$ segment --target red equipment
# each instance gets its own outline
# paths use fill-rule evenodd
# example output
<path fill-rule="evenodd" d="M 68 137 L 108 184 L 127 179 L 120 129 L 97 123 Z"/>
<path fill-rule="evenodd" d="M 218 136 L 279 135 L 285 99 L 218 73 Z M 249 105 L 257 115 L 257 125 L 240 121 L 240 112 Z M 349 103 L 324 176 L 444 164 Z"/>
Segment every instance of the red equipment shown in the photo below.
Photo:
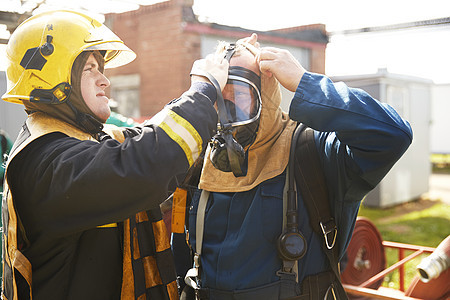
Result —
<path fill-rule="evenodd" d="M 350 299 L 390 299 L 395 300 L 399 299 L 410 300 L 424 299 L 431 300 L 445 300 L 450 298 L 450 235 L 436 248 L 383 241 L 379 232 L 376 227 L 368 218 L 358 217 L 355 226 L 354 232 L 347 251 L 348 261 L 344 271 L 341 276 L 344 287 Z M 414 279 L 405 293 L 404 268 L 405 263 L 424 253 L 433 253 L 428 257 L 420 265 L 418 274 Z M 397 269 L 399 270 L 399 290 L 381 287 L 385 275 Z M 398 262 L 387 268 L 384 248 L 398 249 Z M 427 283 L 420 280 L 419 274 L 436 278 L 429 278 Z M 415 251 L 405 258 L 404 251 Z M 421 265 L 427 270 L 420 270 Z"/>

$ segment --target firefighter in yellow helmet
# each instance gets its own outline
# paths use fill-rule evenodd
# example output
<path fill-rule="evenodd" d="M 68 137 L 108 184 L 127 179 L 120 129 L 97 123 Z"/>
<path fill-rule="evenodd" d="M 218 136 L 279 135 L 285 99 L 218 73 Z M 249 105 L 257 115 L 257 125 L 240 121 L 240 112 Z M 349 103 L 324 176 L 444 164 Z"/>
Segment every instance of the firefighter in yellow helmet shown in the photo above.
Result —
<path fill-rule="evenodd" d="M 3 229 L 3 276 L 2 299 L 178 299 L 173 260 L 158 204 L 166 197 L 168 184 L 175 176 L 186 172 L 201 152 L 217 124 L 217 114 L 213 106 L 218 92 L 205 76 L 191 76 L 191 88 L 175 101 L 171 102 L 156 116 L 137 127 L 121 129 L 103 125 L 110 113 L 105 90 L 110 81 L 103 75 L 103 68 L 122 66 L 133 60 L 136 55 L 108 28 L 86 15 L 70 11 L 54 11 L 36 15 L 23 22 L 12 35 L 7 46 L 7 92 L 2 96 L 3 100 L 25 105 L 28 116 L 8 159 L 5 178 L 5 191 L 2 203 Z M 212 75 L 222 89 L 227 81 L 228 61 L 212 55 L 195 63 L 196 67 Z"/>

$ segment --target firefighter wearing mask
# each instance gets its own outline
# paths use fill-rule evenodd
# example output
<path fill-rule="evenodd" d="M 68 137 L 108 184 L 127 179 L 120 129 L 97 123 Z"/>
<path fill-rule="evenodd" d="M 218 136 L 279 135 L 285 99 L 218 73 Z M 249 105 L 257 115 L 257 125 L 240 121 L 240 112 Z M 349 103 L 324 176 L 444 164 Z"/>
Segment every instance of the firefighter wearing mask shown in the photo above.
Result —
<path fill-rule="evenodd" d="M 191 76 L 191 88 L 179 98 L 167 104 L 163 110 L 140 126 L 129 128 L 109 127 L 103 124 L 110 115 L 105 89 L 110 85 L 102 69 L 118 67 L 132 61 L 136 55 L 109 29 L 89 16 L 71 11 L 52 11 L 36 15 L 23 22 L 12 35 L 7 46 L 7 92 L 2 96 L 3 100 L 24 105 L 28 116 L 10 154 L 6 169 L 5 191 L 2 203 L 3 229 L 3 274 L 2 299 L 177 299 L 178 295 L 172 254 L 159 207 L 160 202 L 166 198 L 169 183 L 175 176 L 185 173 L 205 147 L 217 123 L 217 114 L 214 107 L 217 91 L 206 77 Z M 222 89 L 226 82 L 228 61 L 213 55 L 195 62 L 195 67 L 209 73 Z"/>
<path fill-rule="evenodd" d="M 226 44 L 219 49 L 223 56 L 230 59 L 229 79 L 223 91 L 223 105 L 218 97 L 219 126 L 216 134 L 206 151 L 198 188 L 194 190 L 189 212 L 189 241 L 194 253 L 193 266 L 186 274 L 186 283 L 194 289 L 197 299 L 346 299 L 345 291 L 337 289 L 337 281 L 323 248 L 324 237 L 331 237 L 326 246 L 338 249 L 339 257 L 343 255 L 351 237 L 359 206 L 365 194 L 375 187 L 407 149 L 412 140 L 412 132 L 409 123 L 400 117 L 393 108 L 374 99 L 364 91 L 347 87 L 342 83 L 334 83 L 324 75 L 307 72 L 287 50 L 270 47 L 260 48 L 255 34 L 232 45 Z M 315 234 L 309 222 L 311 218 L 306 208 L 302 192 L 297 183 L 297 217 L 295 240 L 283 240 L 284 221 L 283 202 L 291 142 L 298 121 L 313 129 L 314 150 L 318 155 L 320 172 L 324 172 L 328 198 L 334 226 L 322 235 Z M 282 111 L 279 83 L 294 93 L 288 114 Z M 181 296 L 188 298 L 193 294 L 187 287 Z"/>

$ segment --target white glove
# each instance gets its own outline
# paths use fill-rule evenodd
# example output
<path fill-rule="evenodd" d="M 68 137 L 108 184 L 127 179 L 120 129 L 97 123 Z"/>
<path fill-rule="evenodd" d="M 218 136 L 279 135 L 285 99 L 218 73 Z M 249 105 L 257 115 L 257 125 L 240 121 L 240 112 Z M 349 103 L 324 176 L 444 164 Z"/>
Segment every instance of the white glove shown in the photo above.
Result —
<path fill-rule="evenodd" d="M 194 62 L 191 72 L 191 83 L 199 81 L 208 82 L 212 83 L 214 86 L 214 83 L 209 80 L 208 76 L 210 76 L 216 80 L 219 85 L 221 90 L 225 87 L 228 77 L 228 72 L 229 64 L 227 60 L 222 57 L 218 55 L 209 54 L 205 59 L 200 59 Z"/>

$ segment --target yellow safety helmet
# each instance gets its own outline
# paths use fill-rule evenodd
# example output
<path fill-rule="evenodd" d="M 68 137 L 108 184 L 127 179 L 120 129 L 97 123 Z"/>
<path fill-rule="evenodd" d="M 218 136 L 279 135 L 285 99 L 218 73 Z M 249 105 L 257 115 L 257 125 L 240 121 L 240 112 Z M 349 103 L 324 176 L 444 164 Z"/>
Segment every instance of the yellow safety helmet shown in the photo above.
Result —
<path fill-rule="evenodd" d="M 27 101 L 58 104 L 65 101 L 70 94 L 71 86 L 71 70 L 76 57 L 83 51 L 98 50 L 105 53 L 105 68 L 112 68 L 127 64 L 136 58 L 136 54 L 124 44 L 122 40 L 103 24 L 88 16 L 78 12 L 62 10 L 39 13 L 29 18 L 19 25 L 10 38 L 6 49 L 7 63 L 7 92 L 2 96 L 3 100 L 15 103 L 21 103 Z"/>

